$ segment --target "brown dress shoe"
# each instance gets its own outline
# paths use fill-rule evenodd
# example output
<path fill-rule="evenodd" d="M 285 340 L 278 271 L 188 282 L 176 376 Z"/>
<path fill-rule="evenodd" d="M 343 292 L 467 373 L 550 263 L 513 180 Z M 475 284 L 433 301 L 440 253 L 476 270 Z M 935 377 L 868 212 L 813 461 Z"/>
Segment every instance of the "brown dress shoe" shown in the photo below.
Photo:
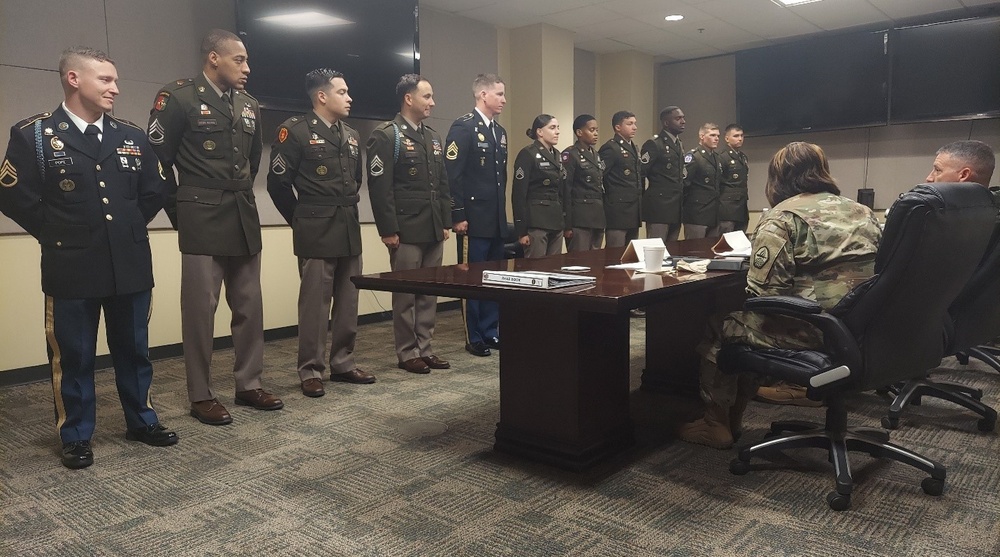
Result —
<path fill-rule="evenodd" d="M 192 402 L 191 407 L 190 414 L 201 422 L 208 425 L 226 425 L 232 423 L 232 418 L 225 407 L 216 399 Z"/>
<path fill-rule="evenodd" d="M 322 380 L 317 378 L 311 378 L 301 382 L 302 393 L 306 396 L 311 397 L 321 397 L 325 395 L 325 392 Z"/>
<path fill-rule="evenodd" d="M 331 374 L 330 378 L 333 381 L 345 382 L 359 384 L 370 384 L 375 382 L 376 380 L 375 376 L 369 374 L 358 368 L 343 373 Z"/>
<path fill-rule="evenodd" d="M 435 355 L 427 356 L 421 357 L 421 360 L 429 367 L 433 369 L 449 369 L 451 364 L 447 361 L 441 359 Z"/>
<path fill-rule="evenodd" d="M 237 405 L 246 406 L 250 406 L 259 410 L 277 410 L 283 408 L 283 403 L 280 399 L 260 388 L 252 390 L 236 392 L 235 401 Z"/>
<path fill-rule="evenodd" d="M 430 368 L 427 363 L 426 364 L 422 358 L 418 357 L 398 363 L 398 367 L 408 372 L 419 374 L 425 374 L 430 373 Z"/>

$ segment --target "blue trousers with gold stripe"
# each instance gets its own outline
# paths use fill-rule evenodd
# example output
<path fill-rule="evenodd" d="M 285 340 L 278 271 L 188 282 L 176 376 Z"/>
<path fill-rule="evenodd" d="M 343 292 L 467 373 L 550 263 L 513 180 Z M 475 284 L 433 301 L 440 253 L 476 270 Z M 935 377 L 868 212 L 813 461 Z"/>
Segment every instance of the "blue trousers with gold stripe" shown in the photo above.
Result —
<path fill-rule="evenodd" d="M 463 311 L 466 323 L 466 335 L 468 343 L 482 343 L 487 339 L 498 337 L 499 313 L 499 307 L 498 302 L 473 300 L 463 300 Z M 467 235 L 459 235 L 459 263 L 467 262 L 471 263 L 485 261 L 500 260 L 504 259 L 504 243 L 502 238 L 471 237 Z"/>
<path fill-rule="evenodd" d="M 57 427 L 62 443 L 90 440 L 94 432 L 96 419 L 96 402 L 94 370 L 99 319 L 103 308 L 108 343 L 113 363 L 117 388 L 123 409 L 127 428 L 134 429 L 157 423 L 158 419 L 149 399 L 152 371 L 148 353 L 148 322 L 151 303 L 151 290 L 138 293 L 91 299 L 65 299 L 46 296 L 46 333 L 51 369 Z"/>

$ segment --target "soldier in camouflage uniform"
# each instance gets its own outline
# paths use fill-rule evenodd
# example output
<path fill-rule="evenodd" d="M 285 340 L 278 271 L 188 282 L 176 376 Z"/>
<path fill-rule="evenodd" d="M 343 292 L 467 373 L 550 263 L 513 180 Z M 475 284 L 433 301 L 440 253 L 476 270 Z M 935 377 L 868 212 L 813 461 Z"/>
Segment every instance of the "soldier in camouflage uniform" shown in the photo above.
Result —
<path fill-rule="evenodd" d="M 825 154 L 817 145 L 795 142 L 779 150 L 770 163 L 766 191 L 767 198 L 774 206 L 759 223 L 754 234 L 747 289 L 749 296 L 790 295 L 815 300 L 825 309 L 831 308 L 855 286 L 872 276 L 881 230 L 872 210 L 839 195 L 839 190 L 830 176 Z M 822 334 L 807 323 L 790 318 L 760 315 L 751 312 L 737 311 L 715 321 L 698 351 L 703 355 L 701 370 L 701 391 L 706 407 L 704 417 L 682 426 L 678 435 L 683 440 L 722 449 L 729 448 L 739 431 L 743 413 L 756 388 L 756 380 L 751 374 L 731 375 L 721 373 L 716 366 L 716 354 L 723 343 L 739 342 L 762 347 L 797 349 L 822 348 Z"/>

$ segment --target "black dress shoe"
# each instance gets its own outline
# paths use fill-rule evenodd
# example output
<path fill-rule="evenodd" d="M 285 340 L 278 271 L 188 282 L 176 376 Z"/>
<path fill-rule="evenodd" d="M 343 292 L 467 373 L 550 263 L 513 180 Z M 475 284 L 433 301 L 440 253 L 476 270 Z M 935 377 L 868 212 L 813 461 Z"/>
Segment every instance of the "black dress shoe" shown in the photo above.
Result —
<path fill-rule="evenodd" d="M 80 469 L 85 468 L 93 464 L 93 454 L 89 440 L 75 442 L 65 443 L 62 448 L 61 461 L 64 466 L 71 469 Z"/>
<path fill-rule="evenodd" d="M 490 356 L 491 352 L 485 343 L 481 342 L 474 343 L 467 343 L 465 346 L 466 351 L 475 356 L 483 357 Z"/>
<path fill-rule="evenodd" d="M 125 437 L 131 441 L 139 441 L 148 445 L 155 446 L 168 446 L 176 444 L 179 439 L 177 435 L 160 423 L 155 423 L 142 428 L 132 429 L 127 430 Z"/>
<path fill-rule="evenodd" d="M 500 350 L 500 342 L 499 338 L 495 337 L 490 337 L 485 340 L 484 343 L 488 348 L 495 350 Z"/>

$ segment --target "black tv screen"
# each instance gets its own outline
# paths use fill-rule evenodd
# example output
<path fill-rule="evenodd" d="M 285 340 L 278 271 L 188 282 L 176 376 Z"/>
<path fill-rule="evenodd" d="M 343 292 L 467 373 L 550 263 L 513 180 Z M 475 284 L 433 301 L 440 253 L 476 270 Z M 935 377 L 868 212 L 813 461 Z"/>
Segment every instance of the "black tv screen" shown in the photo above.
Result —
<path fill-rule="evenodd" d="M 996 117 L 1000 116 L 1000 17 L 993 17 L 940 23 L 899 29 L 892 39 L 893 63 L 890 118 L 893 123 Z"/>
<path fill-rule="evenodd" d="M 401 75 L 419 72 L 417 0 L 237 0 L 237 25 L 248 51 L 251 71 L 246 89 L 259 100 L 263 108 L 294 111 L 308 110 L 312 107 L 304 90 L 305 74 L 314 69 L 327 67 L 344 73 L 352 103 L 351 118 L 391 119 L 399 109 L 394 88 Z"/>
<path fill-rule="evenodd" d="M 880 125 L 887 124 L 889 59 L 887 51 L 887 30 L 816 38 L 785 44 L 738 52 L 736 56 L 736 83 L 739 120 L 747 135 L 765 135 Z"/>

